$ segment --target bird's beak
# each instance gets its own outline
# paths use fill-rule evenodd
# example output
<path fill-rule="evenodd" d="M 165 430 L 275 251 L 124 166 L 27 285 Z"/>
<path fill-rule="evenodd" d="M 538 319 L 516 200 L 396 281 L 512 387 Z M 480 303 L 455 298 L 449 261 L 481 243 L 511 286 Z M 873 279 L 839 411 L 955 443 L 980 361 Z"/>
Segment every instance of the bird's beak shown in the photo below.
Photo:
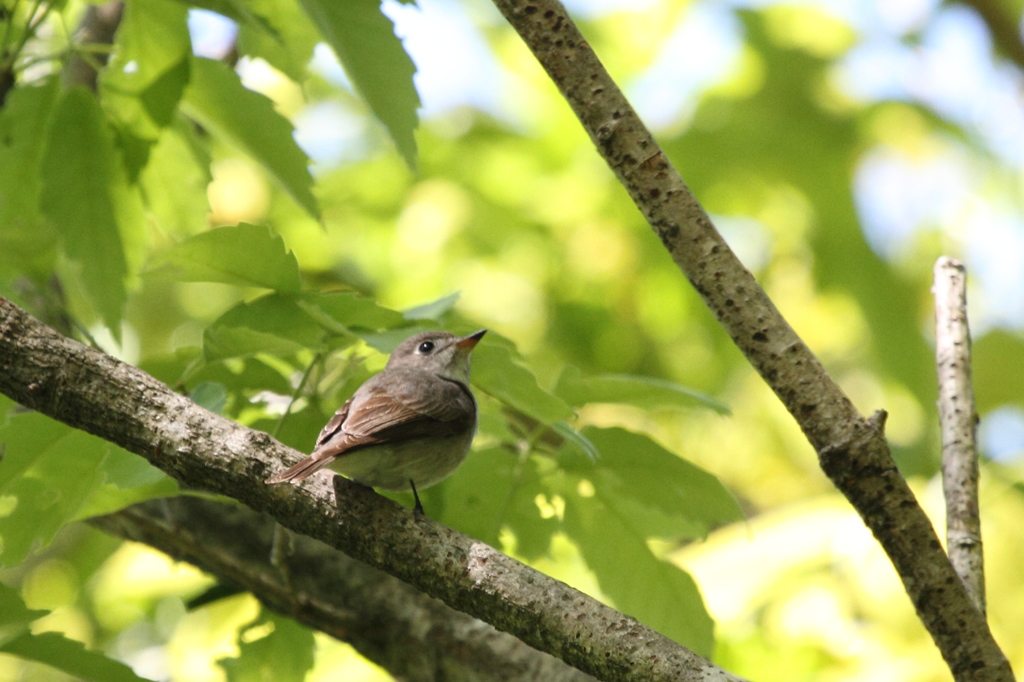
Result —
<path fill-rule="evenodd" d="M 460 339 L 454 345 L 460 349 L 473 349 L 488 330 L 483 329 Z"/>

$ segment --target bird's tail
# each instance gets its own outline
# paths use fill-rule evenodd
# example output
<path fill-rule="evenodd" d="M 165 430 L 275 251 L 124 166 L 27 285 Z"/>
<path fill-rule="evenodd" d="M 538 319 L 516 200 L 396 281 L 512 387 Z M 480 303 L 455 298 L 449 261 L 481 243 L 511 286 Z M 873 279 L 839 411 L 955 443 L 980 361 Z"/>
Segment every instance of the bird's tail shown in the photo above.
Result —
<path fill-rule="evenodd" d="M 274 484 L 284 482 L 292 482 L 297 483 L 302 481 L 331 462 L 334 457 L 321 457 L 309 456 L 285 470 L 265 480 L 265 484 Z"/>

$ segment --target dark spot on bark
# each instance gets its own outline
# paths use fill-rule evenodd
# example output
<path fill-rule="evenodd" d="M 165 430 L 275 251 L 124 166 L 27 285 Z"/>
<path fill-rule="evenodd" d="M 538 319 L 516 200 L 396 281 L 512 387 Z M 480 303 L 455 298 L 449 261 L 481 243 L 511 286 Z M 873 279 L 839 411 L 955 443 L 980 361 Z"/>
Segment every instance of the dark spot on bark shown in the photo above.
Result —
<path fill-rule="evenodd" d="M 538 11 L 537 7 L 532 5 L 528 5 L 523 10 L 524 14 L 528 15 L 532 15 Z"/>
<path fill-rule="evenodd" d="M 593 96 L 599 95 L 604 92 L 604 89 L 600 87 L 593 89 L 592 94 Z"/>
<path fill-rule="evenodd" d="M 564 20 L 564 16 L 558 16 L 552 29 L 554 32 L 560 31 L 563 25 Z M 549 9 L 549 13 L 551 12 Z M 547 12 L 546 15 L 547 17 Z"/>
<path fill-rule="evenodd" d="M 716 244 L 711 247 L 710 252 L 712 254 L 717 254 L 720 250 L 718 245 Z"/>
<path fill-rule="evenodd" d="M 760 331 L 755 333 L 752 337 L 753 340 L 759 342 L 765 342 L 768 340 L 767 335 L 762 331 Z"/>
<path fill-rule="evenodd" d="M 632 165 L 636 165 L 637 161 L 633 156 L 629 154 L 622 155 L 622 162 L 626 164 Z"/>
<path fill-rule="evenodd" d="M 564 41 L 561 39 L 557 39 L 554 44 L 555 46 L 560 48 L 564 45 Z"/>
<path fill-rule="evenodd" d="M 801 406 L 801 410 L 804 415 L 807 415 L 815 411 L 817 406 L 814 404 L 805 404 Z"/>
<path fill-rule="evenodd" d="M 617 110 L 612 113 L 612 116 L 613 120 L 617 120 L 621 118 L 622 115 L 621 111 Z"/>
<path fill-rule="evenodd" d="M 731 299 L 726 299 L 725 304 L 726 307 L 733 307 L 734 303 L 733 299 L 729 298 Z"/>
<path fill-rule="evenodd" d="M 544 14 L 545 18 L 549 19 L 554 16 L 555 12 L 552 10 L 547 10 Z"/>
<path fill-rule="evenodd" d="M 660 195 L 660 191 L 658 188 L 654 188 L 649 191 L 649 196 L 654 199 L 657 199 Z"/>

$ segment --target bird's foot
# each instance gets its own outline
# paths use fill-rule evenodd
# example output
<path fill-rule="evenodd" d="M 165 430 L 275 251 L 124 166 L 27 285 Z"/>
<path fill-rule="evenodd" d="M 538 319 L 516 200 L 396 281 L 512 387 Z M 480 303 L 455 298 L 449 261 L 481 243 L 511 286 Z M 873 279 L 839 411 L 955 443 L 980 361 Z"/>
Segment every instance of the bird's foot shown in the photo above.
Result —
<path fill-rule="evenodd" d="M 419 497 L 415 484 L 411 478 L 409 482 L 411 487 L 414 494 L 415 502 L 413 513 L 417 518 L 425 516 L 425 512 Z"/>

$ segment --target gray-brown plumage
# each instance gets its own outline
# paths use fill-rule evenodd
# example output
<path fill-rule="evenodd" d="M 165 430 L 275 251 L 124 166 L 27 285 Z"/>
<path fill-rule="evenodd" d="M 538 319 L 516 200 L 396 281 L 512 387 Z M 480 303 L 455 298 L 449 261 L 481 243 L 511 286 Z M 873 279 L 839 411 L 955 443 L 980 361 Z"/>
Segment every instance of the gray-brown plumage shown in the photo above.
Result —
<path fill-rule="evenodd" d="M 407 339 L 394 350 L 384 371 L 367 380 L 335 414 L 322 431 L 310 456 L 267 480 L 267 484 L 301 481 L 324 466 L 365 485 L 396 491 L 424 489 L 450 475 L 467 456 L 476 428 L 476 404 L 469 387 L 470 353 L 486 330 L 461 338 L 445 332 L 425 332 Z M 417 494 L 417 509 L 422 510 Z"/>

